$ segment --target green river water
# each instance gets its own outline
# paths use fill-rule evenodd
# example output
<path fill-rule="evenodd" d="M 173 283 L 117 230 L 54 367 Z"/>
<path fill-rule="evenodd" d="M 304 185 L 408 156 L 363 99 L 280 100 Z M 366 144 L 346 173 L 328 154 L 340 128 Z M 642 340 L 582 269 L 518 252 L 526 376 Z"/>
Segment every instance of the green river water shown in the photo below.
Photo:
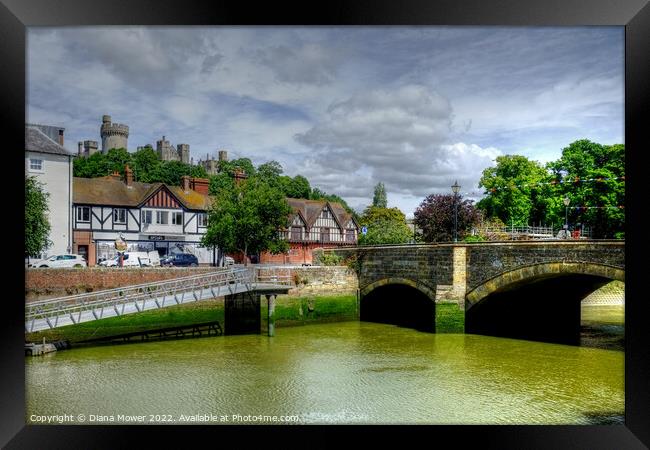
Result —
<path fill-rule="evenodd" d="M 572 346 L 463 334 L 430 334 L 390 325 L 360 322 L 342 322 L 277 329 L 275 338 L 259 335 L 225 336 L 78 348 L 26 359 L 27 423 L 111 424 L 116 423 L 168 423 L 233 424 L 256 423 L 359 424 L 569 424 L 622 423 L 624 404 L 624 351 Z"/>

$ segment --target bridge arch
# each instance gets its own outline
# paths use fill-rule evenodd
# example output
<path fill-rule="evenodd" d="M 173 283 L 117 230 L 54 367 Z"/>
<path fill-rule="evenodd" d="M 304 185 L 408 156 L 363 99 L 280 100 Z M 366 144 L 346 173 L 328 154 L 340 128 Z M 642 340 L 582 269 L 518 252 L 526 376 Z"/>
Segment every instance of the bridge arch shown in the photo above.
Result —
<path fill-rule="evenodd" d="M 500 274 L 486 281 L 466 294 L 465 332 L 471 333 L 578 345 L 580 341 L 581 302 L 587 295 L 613 280 L 625 281 L 624 269 L 606 264 L 567 261 L 527 265 Z"/>
<path fill-rule="evenodd" d="M 435 302 L 435 290 L 423 284 L 410 279 L 397 277 L 389 277 L 370 283 L 360 290 L 361 297 L 367 295 L 377 288 L 388 285 L 404 285 L 409 286 L 419 291 L 430 299 Z"/>
<path fill-rule="evenodd" d="M 560 277 L 564 275 L 587 275 L 612 280 L 625 281 L 625 271 L 620 268 L 604 264 L 581 262 L 558 262 L 554 263 L 545 263 L 533 264 L 519 267 L 513 270 L 502 273 L 488 280 L 470 291 L 466 295 L 466 305 L 470 307 L 480 302 L 494 293 L 529 283 L 534 280 L 541 280 L 547 278 Z"/>
<path fill-rule="evenodd" d="M 428 286 L 410 279 L 397 277 L 391 277 L 375 281 L 367 285 L 360 290 L 360 321 L 387 323 L 431 332 L 435 332 L 435 290 Z"/>

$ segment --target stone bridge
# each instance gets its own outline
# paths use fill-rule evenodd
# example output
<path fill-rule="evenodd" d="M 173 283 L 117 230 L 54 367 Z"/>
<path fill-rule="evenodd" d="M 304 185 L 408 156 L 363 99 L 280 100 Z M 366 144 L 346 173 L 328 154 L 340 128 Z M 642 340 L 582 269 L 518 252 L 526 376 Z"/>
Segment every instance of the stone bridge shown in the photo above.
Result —
<path fill-rule="evenodd" d="M 431 331 L 435 330 L 435 301 L 454 300 L 465 309 L 465 332 L 565 342 L 579 340 L 580 300 L 611 280 L 625 281 L 625 242 L 618 240 L 580 241 L 532 241 L 364 247 L 325 250 L 339 255 L 358 272 L 362 320 L 396 323 Z"/>

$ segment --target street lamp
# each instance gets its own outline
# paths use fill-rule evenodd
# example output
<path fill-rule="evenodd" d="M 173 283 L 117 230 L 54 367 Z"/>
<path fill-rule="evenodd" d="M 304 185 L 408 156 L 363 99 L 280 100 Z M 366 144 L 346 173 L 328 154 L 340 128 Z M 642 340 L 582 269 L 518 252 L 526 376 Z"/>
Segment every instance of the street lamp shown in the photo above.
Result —
<path fill-rule="evenodd" d="M 457 240 L 457 195 L 460 190 L 461 186 L 455 181 L 454 185 L 450 186 L 454 194 L 454 241 L 456 244 Z"/>
<path fill-rule="evenodd" d="M 563 202 L 565 206 L 565 225 L 564 229 L 568 231 L 568 207 L 570 203 L 570 198 L 569 200 L 568 196 L 565 196 L 564 200 L 563 198 Z"/>

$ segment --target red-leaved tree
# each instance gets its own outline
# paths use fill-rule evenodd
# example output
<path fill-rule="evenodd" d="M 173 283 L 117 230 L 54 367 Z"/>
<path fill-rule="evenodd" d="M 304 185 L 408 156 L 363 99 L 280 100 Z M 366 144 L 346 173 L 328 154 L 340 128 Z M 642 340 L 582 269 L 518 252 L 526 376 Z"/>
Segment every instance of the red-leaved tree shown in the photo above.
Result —
<path fill-rule="evenodd" d="M 457 202 L 458 213 L 457 220 L 458 240 L 462 239 L 480 219 L 480 213 L 475 207 L 472 200 L 463 200 L 462 196 L 458 195 L 455 200 L 453 194 L 432 194 L 425 198 L 414 213 L 414 223 L 421 231 L 424 242 L 448 242 L 453 241 L 454 235 L 454 210 L 455 202 Z"/>

